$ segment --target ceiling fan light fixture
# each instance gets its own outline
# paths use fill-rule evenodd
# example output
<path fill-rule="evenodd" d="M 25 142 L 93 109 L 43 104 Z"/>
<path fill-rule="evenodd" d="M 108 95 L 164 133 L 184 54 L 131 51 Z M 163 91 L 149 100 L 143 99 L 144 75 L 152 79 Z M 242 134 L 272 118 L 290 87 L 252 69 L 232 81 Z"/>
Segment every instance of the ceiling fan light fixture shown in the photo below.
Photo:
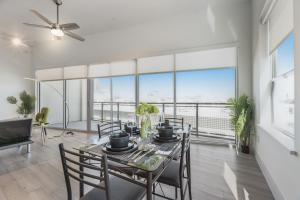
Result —
<path fill-rule="evenodd" d="M 11 41 L 14 46 L 18 46 L 22 45 L 22 42 L 20 38 L 13 38 Z"/>
<path fill-rule="evenodd" d="M 63 37 L 64 36 L 64 32 L 59 28 L 54 28 L 50 30 L 52 31 L 51 32 L 54 36 L 59 37 Z"/>

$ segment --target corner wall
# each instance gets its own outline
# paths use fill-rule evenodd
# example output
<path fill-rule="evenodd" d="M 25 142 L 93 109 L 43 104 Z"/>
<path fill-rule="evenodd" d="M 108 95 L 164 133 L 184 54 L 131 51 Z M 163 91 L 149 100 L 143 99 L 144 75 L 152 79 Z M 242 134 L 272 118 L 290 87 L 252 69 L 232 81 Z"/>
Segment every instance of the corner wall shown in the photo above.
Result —
<path fill-rule="evenodd" d="M 32 77 L 31 56 L 30 49 L 24 50 L 23 47 L 13 47 L 9 42 L 0 41 L 0 103 L 1 107 L 0 116 L 0 120 L 4 119 L 13 118 L 18 116 L 16 112 L 16 106 L 8 103 L 6 99 L 9 96 L 14 96 L 18 97 L 20 92 L 24 90 L 28 92 L 33 93 L 34 83 L 23 79 L 26 77 Z"/>
<path fill-rule="evenodd" d="M 268 66 L 267 51 L 267 27 L 260 24 L 259 20 L 259 16 L 265 1 L 259 0 L 253 0 L 252 2 L 253 42 L 253 53 L 253 94 L 256 105 L 256 158 L 271 189 L 276 200 L 300 200 L 300 192 L 299 188 L 300 184 L 300 156 L 295 156 L 290 154 L 290 150 L 285 147 L 273 136 L 274 132 L 259 127 L 259 125 L 266 117 L 265 113 L 269 113 L 270 105 L 270 92 L 269 94 L 270 85 L 264 83 L 271 79 L 271 69 L 266 66 Z M 300 124 L 300 93 L 299 89 L 300 73 L 300 5 L 300 1 L 294 0 L 295 4 L 295 38 L 296 42 L 295 61 L 295 77 L 296 85 L 295 105 L 296 109 L 295 113 L 296 137 L 296 149 L 300 154 L 300 140 L 299 136 Z"/>

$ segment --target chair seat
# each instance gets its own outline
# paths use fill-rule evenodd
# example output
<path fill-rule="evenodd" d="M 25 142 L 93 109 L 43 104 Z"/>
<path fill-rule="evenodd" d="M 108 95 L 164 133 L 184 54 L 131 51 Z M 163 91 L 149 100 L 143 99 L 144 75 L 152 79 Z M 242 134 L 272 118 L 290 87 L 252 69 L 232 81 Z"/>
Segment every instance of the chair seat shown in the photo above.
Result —
<path fill-rule="evenodd" d="M 114 200 L 140 200 L 145 196 L 146 192 L 146 188 L 137 185 L 129 182 L 120 178 L 114 176 L 110 176 L 109 179 L 109 186 L 111 190 L 111 199 Z M 94 188 L 83 196 L 80 200 L 104 200 L 106 199 L 106 195 L 105 190 L 99 190 L 101 189 Z"/>
<path fill-rule="evenodd" d="M 158 182 L 172 186 L 179 187 L 180 187 L 180 175 L 179 177 L 180 162 L 175 161 L 171 161 L 167 168 L 164 171 L 158 179 Z"/>
<path fill-rule="evenodd" d="M 161 183 L 176 187 L 180 187 L 180 175 L 179 177 L 180 162 L 173 160 L 172 160 L 164 171 L 160 176 L 157 181 Z M 144 178 L 146 178 L 146 172 L 144 171 L 138 170 L 136 173 L 137 176 Z M 162 169 L 159 169 L 153 172 L 153 176 L 154 176 L 159 173 L 159 171 Z"/>

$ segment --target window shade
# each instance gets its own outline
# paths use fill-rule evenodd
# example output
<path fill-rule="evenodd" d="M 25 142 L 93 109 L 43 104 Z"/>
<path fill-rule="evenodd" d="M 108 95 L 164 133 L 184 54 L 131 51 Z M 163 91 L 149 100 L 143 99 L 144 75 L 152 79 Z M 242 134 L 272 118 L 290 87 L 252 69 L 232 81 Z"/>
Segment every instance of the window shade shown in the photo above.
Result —
<path fill-rule="evenodd" d="M 204 69 L 212 68 L 231 67 L 236 67 L 237 65 L 237 49 L 234 47 L 229 47 L 231 48 L 226 48 L 210 50 L 206 50 L 202 51 L 185 53 L 176 54 L 176 70 L 179 71 L 185 70 Z"/>
<path fill-rule="evenodd" d="M 165 56 L 161 56 L 142 58 L 138 59 L 138 73 L 149 73 L 166 72 L 173 71 L 174 69 L 174 56 L 172 55 L 163 55 Z"/>
<path fill-rule="evenodd" d="M 128 61 L 114 62 L 110 63 L 110 71 L 112 76 L 127 75 L 132 75 L 136 73 L 136 64 L 134 60 L 132 60 Z"/>
<path fill-rule="evenodd" d="M 293 10 L 293 0 L 277 0 L 275 7 L 273 9 L 271 14 L 269 18 L 269 45 L 270 52 L 273 52 L 277 47 L 284 39 L 292 31 L 294 27 Z"/>
<path fill-rule="evenodd" d="M 68 67 L 64 67 L 64 79 L 71 79 L 82 78 L 86 78 L 87 76 L 87 66 L 83 65 L 79 66 L 74 66 Z"/>
<path fill-rule="evenodd" d="M 90 65 L 88 71 L 88 77 L 105 77 L 110 76 L 110 65 L 107 63 L 103 64 Z"/>
<path fill-rule="evenodd" d="M 48 80 L 58 80 L 63 79 L 63 68 L 50 68 L 52 69 L 48 69 L 36 70 L 35 75 L 37 80 L 41 81 Z"/>

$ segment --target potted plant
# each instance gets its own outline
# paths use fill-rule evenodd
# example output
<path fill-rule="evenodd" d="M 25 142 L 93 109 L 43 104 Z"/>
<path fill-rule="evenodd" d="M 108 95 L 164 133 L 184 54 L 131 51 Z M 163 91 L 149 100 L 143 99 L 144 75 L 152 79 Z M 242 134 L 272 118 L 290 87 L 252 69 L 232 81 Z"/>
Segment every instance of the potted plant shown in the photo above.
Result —
<path fill-rule="evenodd" d="M 231 112 L 231 120 L 232 124 L 235 129 L 236 136 L 237 142 L 237 147 L 244 153 L 249 154 L 250 150 L 250 133 L 252 129 L 253 125 L 254 109 L 254 105 L 252 101 L 248 96 L 244 95 L 236 99 L 229 99 L 229 101 Z"/>
<path fill-rule="evenodd" d="M 158 114 L 159 113 L 159 109 L 156 106 L 145 103 L 141 103 L 137 108 L 136 113 L 138 117 L 139 115 L 141 122 L 141 129 L 140 133 L 142 138 L 144 138 L 144 139 L 148 137 L 148 134 L 151 128 L 151 116 L 154 116 Z"/>
<path fill-rule="evenodd" d="M 34 112 L 35 108 L 35 96 L 33 96 L 29 94 L 25 91 L 24 91 L 20 93 L 19 98 L 21 102 L 18 105 L 18 101 L 16 97 L 12 96 L 7 97 L 7 101 L 11 104 L 13 104 L 17 106 L 17 113 L 24 116 L 24 118 L 29 117 L 27 116 L 31 114 Z"/>

